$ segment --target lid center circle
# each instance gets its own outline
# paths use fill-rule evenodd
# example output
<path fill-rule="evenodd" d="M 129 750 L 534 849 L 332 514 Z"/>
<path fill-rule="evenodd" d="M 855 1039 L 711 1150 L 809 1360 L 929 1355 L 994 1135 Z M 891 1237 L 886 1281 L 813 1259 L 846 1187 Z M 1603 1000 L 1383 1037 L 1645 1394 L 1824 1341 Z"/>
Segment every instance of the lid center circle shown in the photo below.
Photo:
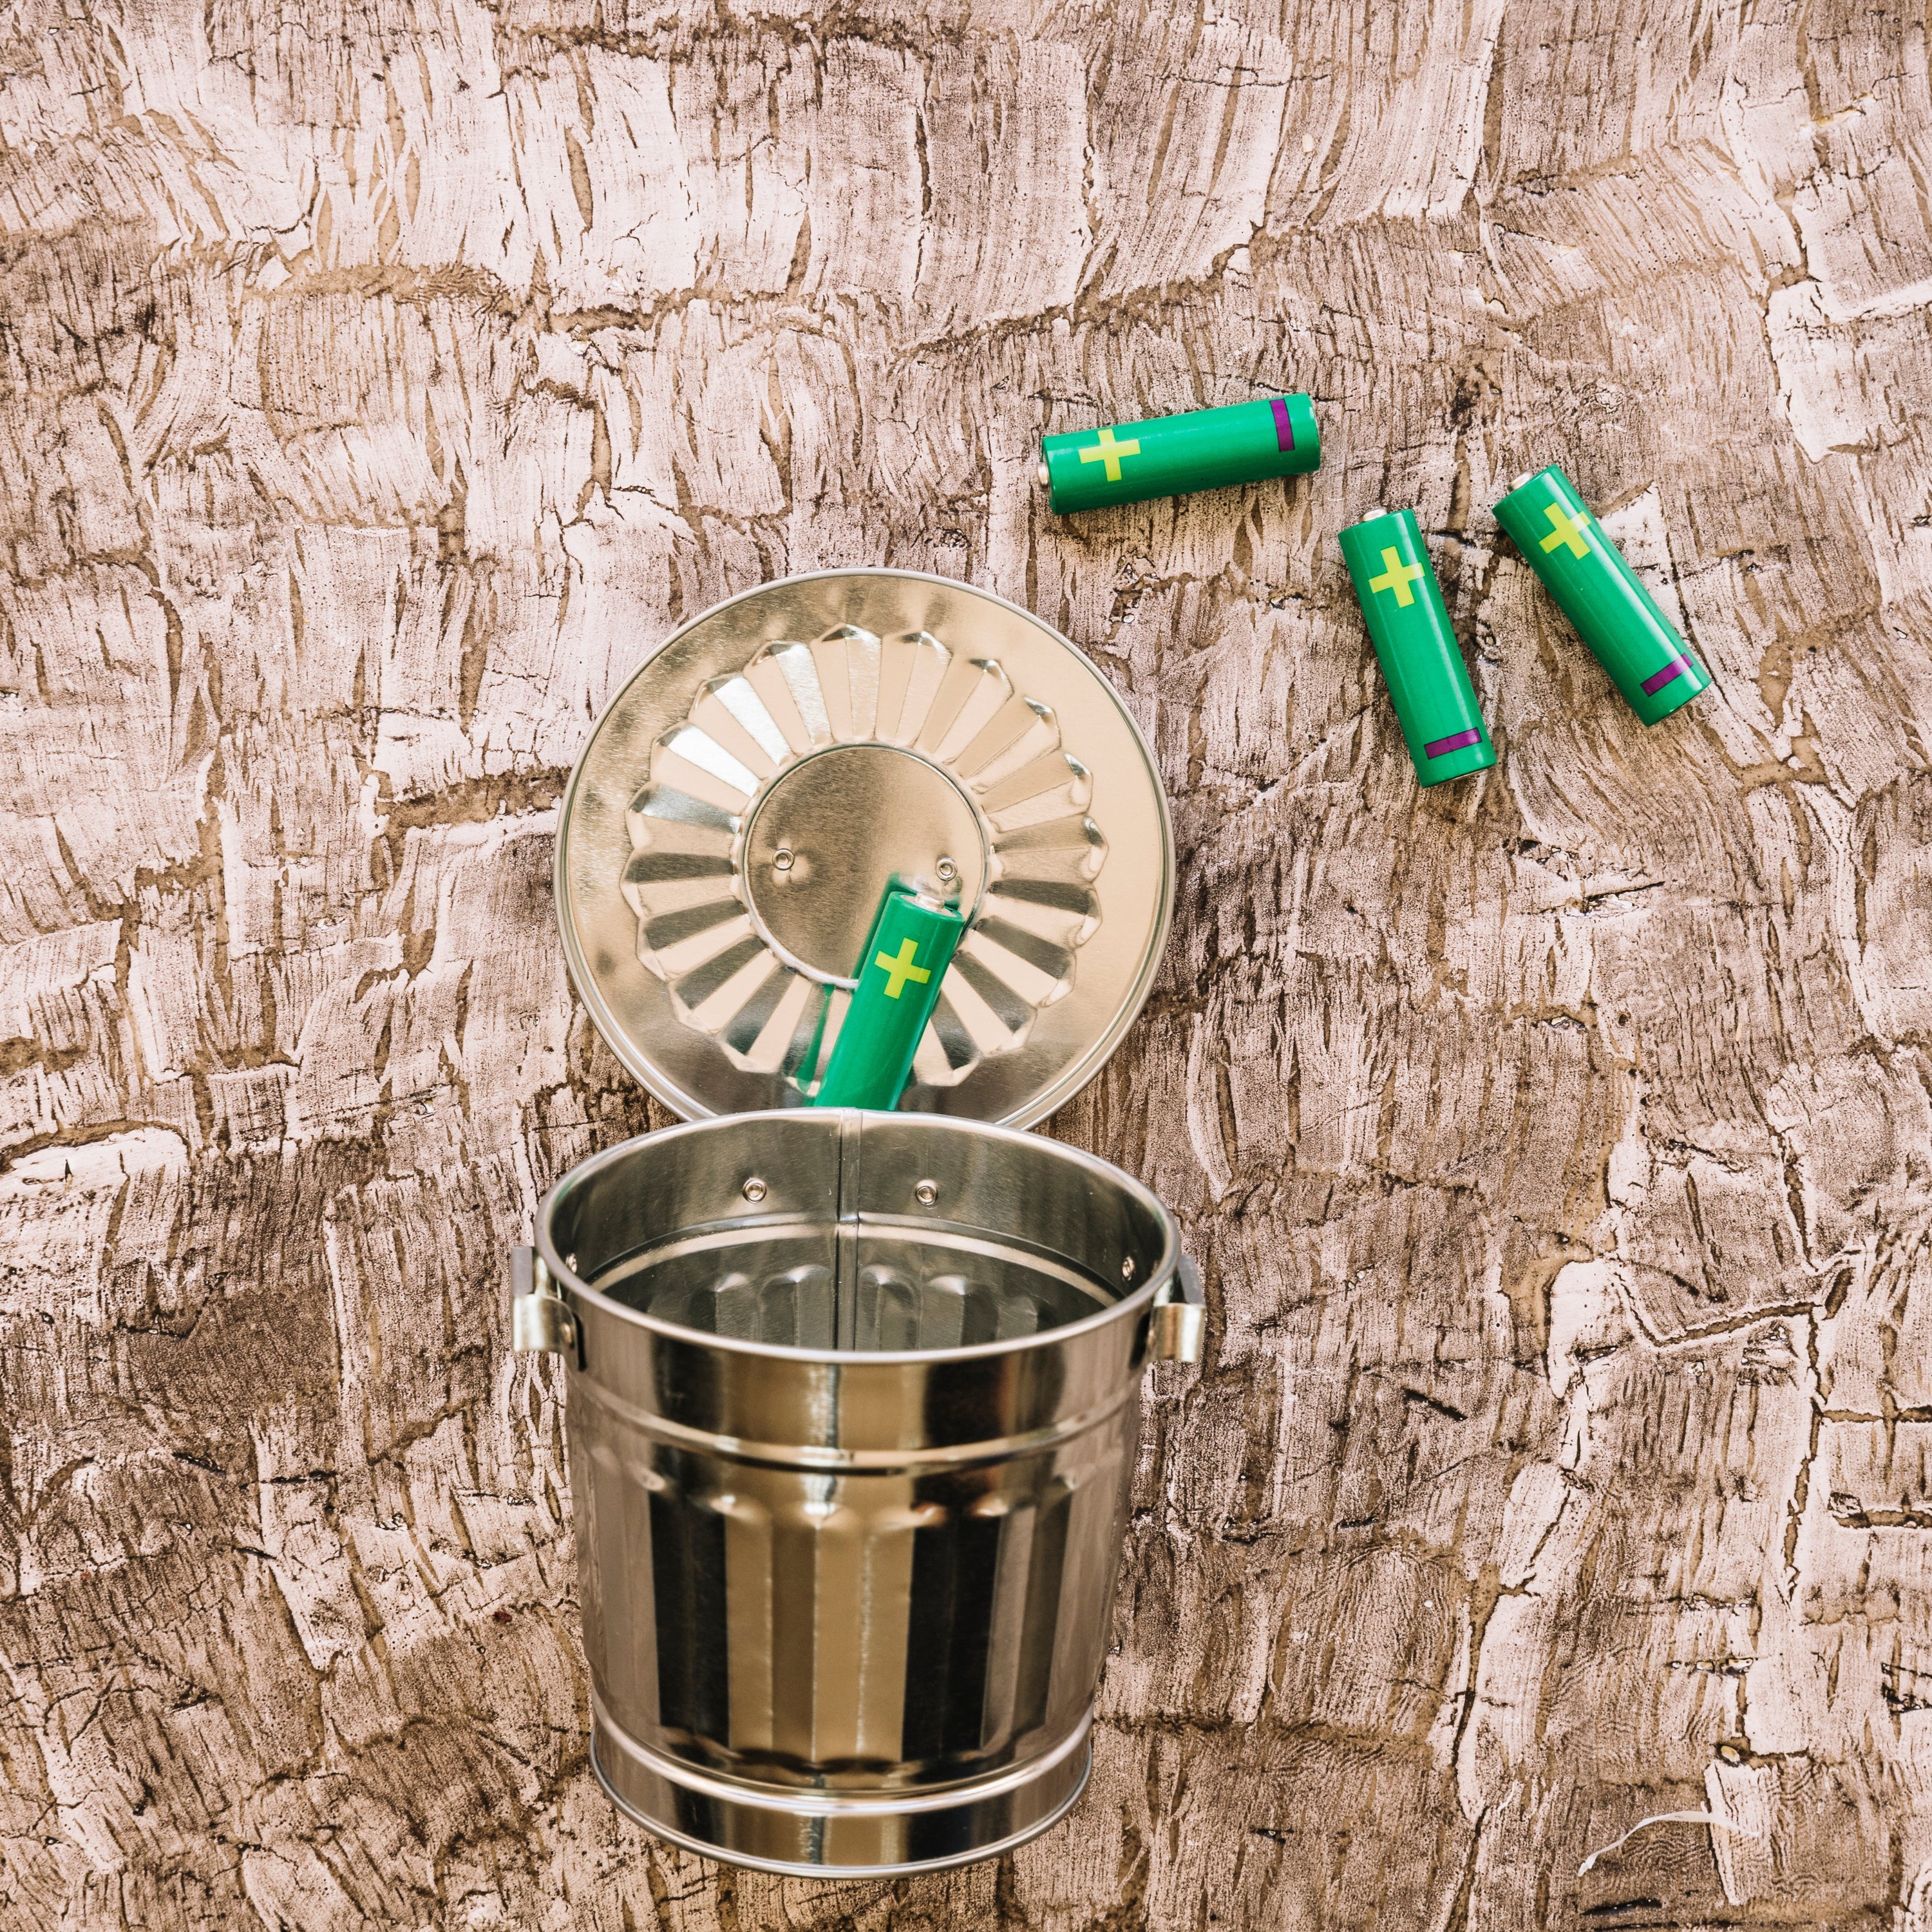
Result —
<path fill-rule="evenodd" d="M 744 835 L 742 876 L 747 908 L 768 940 L 813 979 L 849 984 L 884 893 L 896 883 L 953 902 L 970 920 L 976 908 L 987 874 L 987 849 L 979 814 L 963 790 L 946 772 L 916 752 L 877 742 L 832 746 L 811 754 L 778 775 L 755 806 Z"/>

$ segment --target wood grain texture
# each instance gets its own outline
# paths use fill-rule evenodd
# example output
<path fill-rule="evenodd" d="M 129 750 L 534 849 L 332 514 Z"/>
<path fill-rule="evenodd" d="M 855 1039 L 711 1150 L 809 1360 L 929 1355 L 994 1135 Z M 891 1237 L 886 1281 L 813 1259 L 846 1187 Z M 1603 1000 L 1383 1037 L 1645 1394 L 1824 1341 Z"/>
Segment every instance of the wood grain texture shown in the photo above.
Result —
<path fill-rule="evenodd" d="M 0 848 L 0 1926 L 27 1928 L 1029 1928 L 1932 1925 L 1932 122 L 1925 19 L 1888 0 L 1482 0 L 1090 7 L 823 4 L 793 14 L 604 0 L 25 0 L 0 12 L 0 703 L 12 788 Z M 657 1117 L 588 1028 L 567 987 L 548 901 L 555 799 L 599 706 L 673 624 L 770 574 L 868 562 L 969 577 L 1060 625 L 1102 664 L 1156 744 L 1176 809 L 1184 884 L 1165 976 L 1129 1044 L 1054 1130 L 1144 1175 L 1185 1216 L 1215 1310 L 1204 1366 L 1156 1375 L 1091 1788 L 1070 1824 L 1007 1859 L 915 1883 L 812 1886 L 706 1866 L 618 1820 L 590 1776 L 557 1381 L 506 1352 L 501 1259 L 551 1178 Z M 1666 727 L 1642 731 L 1497 534 L 1486 508 L 1517 470 L 1564 463 L 1690 633 L 1718 688 Z M 1492 773 L 1420 793 L 1367 652 L 1332 535 L 1379 502 L 1418 508 L 1495 731 Z M 1031 481 L 1040 432 L 1240 400 L 1280 385 L 1315 393 L 1328 452 L 1316 476 L 1054 522 Z"/>

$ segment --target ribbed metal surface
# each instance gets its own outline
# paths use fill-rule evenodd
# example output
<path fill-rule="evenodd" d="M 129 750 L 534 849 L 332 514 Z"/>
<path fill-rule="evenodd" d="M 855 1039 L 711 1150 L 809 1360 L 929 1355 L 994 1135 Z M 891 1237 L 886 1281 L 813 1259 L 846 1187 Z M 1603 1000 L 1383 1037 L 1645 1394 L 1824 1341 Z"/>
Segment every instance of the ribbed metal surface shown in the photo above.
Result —
<path fill-rule="evenodd" d="M 956 906 L 968 926 L 916 1049 L 902 1107 L 959 1117 L 1028 1122 L 1051 1112 L 1096 1072 L 1150 988 L 1169 921 L 1174 880 L 1172 832 L 1153 758 L 1112 686 L 1079 650 L 1024 610 L 960 582 L 880 569 L 821 572 L 762 585 L 692 620 L 651 653 L 601 716 L 560 808 L 555 885 L 566 961 L 598 1032 L 659 1099 L 686 1118 L 802 1105 L 818 1092 L 850 1003 L 859 952 L 883 892 L 914 884 Z"/>
<path fill-rule="evenodd" d="M 569 1421 L 599 1771 L 617 1798 L 655 1828 L 720 1856 L 801 1870 L 904 1869 L 981 1855 L 1045 1825 L 1078 1790 L 1119 1557 L 1151 1296 L 1174 1268 L 1172 1232 L 1159 1204 L 1124 1175 L 1052 1142 L 936 1118 L 787 1113 L 712 1122 L 637 1142 L 577 1171 L 545 1204 L 539 1244 L 576 1322 Z"/>
<path fill-rule="evenodd" d="M 596 1285 L 613 1299 L 666 1322 L 740 1340 L 814 1350 L 844 1347 L 863 1351 L 927 1351 L 968 1347 L 1037 1334 L 1099 1312 L 1111 1302 L 1093 1286 L 1031 1264 L 1023 1256 L 982 1252 L 968 1254 L 914 1240 L 868 1238 L 865 1258 L 844 1292 L 850 1304 L 841 1330 L 840 1288 L 832 1266 L 806 1258 L 818 1238 L 806 1234 L 750 1240 L 738 1246 L 666 1257 L 598 1280 Z"/>

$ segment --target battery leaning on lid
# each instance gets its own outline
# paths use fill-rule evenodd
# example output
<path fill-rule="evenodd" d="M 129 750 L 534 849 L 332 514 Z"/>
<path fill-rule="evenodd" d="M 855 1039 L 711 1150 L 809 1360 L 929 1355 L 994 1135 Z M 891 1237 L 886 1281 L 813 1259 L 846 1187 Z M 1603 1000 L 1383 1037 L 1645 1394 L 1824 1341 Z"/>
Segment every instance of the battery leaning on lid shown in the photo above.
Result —
<path fill-rule="evenodd" d="M 1048 489 L 1052 510 L 1062 514 L 1309 472 L 1319 466 L 1322 447 L 1311 399 L 1304 394 L 1293 394 L 1133 423 L 1046 436 L 1042 440 L 1040 479 Z"/>
<path fill-rule="evenodd" d="M 856 967 L 856 985 L 846 1010 L 814 1106 L 896 1108 L 965 922 L 956 909 L 910 890 L 895 889 L 885 893 Z"/>
<path fill-rule="evenodd" d="M 1381 512 L 1340 532 L 1339 541 L 1419 780 L 1425 787 L 1495 765 L 1497 758 L 1486 732 L 1413 512 L 1405 510 Z"/>
<path fill-rule="evenodd" d="M 1708 688 L 1712 681 L 1558 467 L 1552 466 L 1519 482 L 1495 507 L 1494 515 L 1644 723 L 1654 725 Z"/>

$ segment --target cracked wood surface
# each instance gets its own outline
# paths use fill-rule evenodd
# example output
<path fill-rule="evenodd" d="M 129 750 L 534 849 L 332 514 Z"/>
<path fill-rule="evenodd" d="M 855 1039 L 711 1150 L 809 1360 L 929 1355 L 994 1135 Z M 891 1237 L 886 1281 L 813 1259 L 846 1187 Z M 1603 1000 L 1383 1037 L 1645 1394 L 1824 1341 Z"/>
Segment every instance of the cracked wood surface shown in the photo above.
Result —
<path fill-rule="evenodd" d="M 1932 138 L 1924 17 L 1849 0 L 1100 8 L 826 4 L 794 17 L 594 0 L 25 2 L 0 13 L 0 716 L 15 776 L 0 838 L 0 1925 L 12 1928 L 1148 1927 L 1924 1926 L 1932 1921 L 1932 1064 L 1928 454 Z M 506 1354 L 502 1259 L 550 1179 L 656 1118 L 573 1004 L 552 928 L 548 873 L 558 789 L 604 698 L 680 618 L 773 574 L 870 561 L 964 576 L 1029 605 L 1094 654 L 1149 732 L 1175 804 L 1184 882 L 1164 978 L 1126 1047 L 1054 1130 L 1144 1176 L 1184 1215 L 1214 1310 L 1204 1366 L 1156 1376 L 1090 1790 L 1070 1825 L 1006 1859 L 916 1883 L 796 1884 L 704 1865 L 618 1820 L 590 1776 L 556 1379 Z M 1561 460 L 1684 623 L 1718 682 L 1689 713 L 1646 734 L 1498 536 L 1486 508 L 1518 470 Z M 1420 793 L 1365 647 L 1333 535 L 1379 502 L 1418 508 L 1502 757 L 1490 775 Z M 1316 395 L 1328 452 L 1316 476 L 1055 523 L 1030 477 L 1040 432 L 1240 400 L 1276 385 Z"/>

